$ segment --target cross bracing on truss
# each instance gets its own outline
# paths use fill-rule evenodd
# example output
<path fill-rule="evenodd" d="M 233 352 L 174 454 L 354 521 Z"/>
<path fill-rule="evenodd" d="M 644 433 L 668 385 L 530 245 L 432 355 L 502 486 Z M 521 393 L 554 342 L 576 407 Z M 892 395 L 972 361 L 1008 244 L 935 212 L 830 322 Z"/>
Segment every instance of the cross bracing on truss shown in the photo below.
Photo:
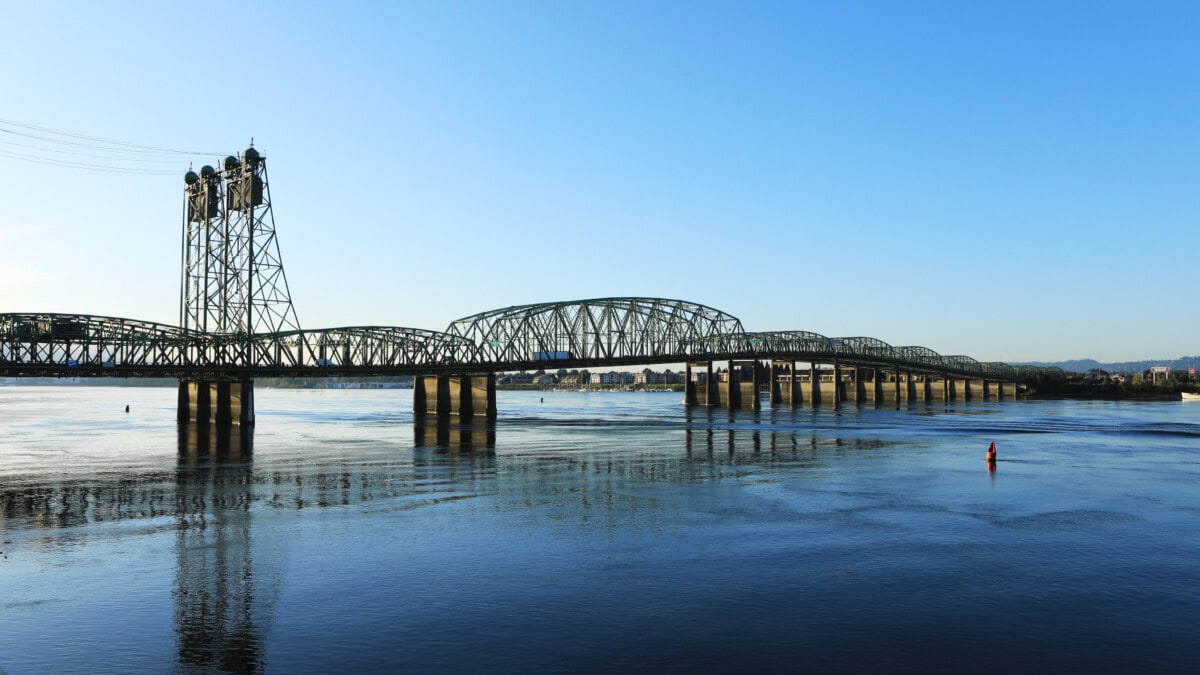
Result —
<path fill-rule="evenodd" d="M 710 307 L 684 301 L 655 298 L 621 297 L 522 305 L 485 312 L 453 321 L 446 332 L 468 339 L 478 347 L 478 363 L 501 365 L 503 369 L 520 368 L 523 364 L 564 361 L 601 364 L 640 363 L 639 359 L 649 359 L 653 362 L 674 362 L 702 353 L 703 349 L 719 346 L 726 348 L 743 333 L 741 322 L 735 317 Z"/>
<path fill-rule="evenodd" d="M 780 360 L 827 363 L 1009 381 L 1029 381 L 1062 373 L 1060 369 L 981 362 L 965 355 L 942 355 L 921 345 L 896 347 L 873 337 L 828 337 L 808 331 L 746 332 L 737 317 L 704 305 L 678 300 L 638 297 L 623 297 L 521 305 L 488 311 L 456 320 L 443 332 L 412 328 L 369 326 L 293 330 L 248 334 L 198 333 L 170 325 L 112 317 L 47 313 L 0 314 L 0 376 L 125 376 L 216 377 L 446 374 L 664 364 L 692 361 L 737 359 Z"/>

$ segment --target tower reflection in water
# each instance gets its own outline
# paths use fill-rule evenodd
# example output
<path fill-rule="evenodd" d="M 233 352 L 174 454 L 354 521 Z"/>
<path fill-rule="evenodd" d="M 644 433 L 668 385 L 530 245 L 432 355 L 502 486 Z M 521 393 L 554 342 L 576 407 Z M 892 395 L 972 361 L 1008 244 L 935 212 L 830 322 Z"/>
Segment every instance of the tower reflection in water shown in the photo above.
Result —
<path fill-rule="evenodd" d="M 196 668 L 241 673 L 262 671 L 264 665 L 261 626 L 268 625 L 260 619 L 269 617 L 269 607 L 255 607 L 264 601 L 255 583 L 252 552 L 251 511 L 253 483 L 253 427 L 198 427 L 193 424 L 180 426 L 176 476 L 177 560 L 174 621 L 177 639 L 178 665 L 183 669 Z"/>

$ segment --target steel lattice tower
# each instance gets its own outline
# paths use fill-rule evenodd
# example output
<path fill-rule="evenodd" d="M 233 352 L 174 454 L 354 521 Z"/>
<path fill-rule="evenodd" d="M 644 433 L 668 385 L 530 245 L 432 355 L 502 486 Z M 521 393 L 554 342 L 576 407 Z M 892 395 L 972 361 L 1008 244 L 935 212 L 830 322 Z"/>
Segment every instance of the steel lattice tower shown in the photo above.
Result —
<path fill-rule="evenodd" d="M 265 159 L 251 146 L 239 158 L 231 156 L 222 161 L 220 170 L 205 165 L 198 175 L 190 170 L 185 176 L 185 201 L 182 252 L 181 308 L 180 323 L 185 332 L 219 335 L 250 335 L 300 329 L 299 322 L 292 304 L 276 238 Z"/>

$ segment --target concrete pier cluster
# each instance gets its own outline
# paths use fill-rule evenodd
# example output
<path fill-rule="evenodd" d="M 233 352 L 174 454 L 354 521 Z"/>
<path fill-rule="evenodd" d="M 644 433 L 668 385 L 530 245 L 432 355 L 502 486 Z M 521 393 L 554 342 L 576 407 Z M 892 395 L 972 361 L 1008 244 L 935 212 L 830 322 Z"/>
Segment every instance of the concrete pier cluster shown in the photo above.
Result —
<path fill-rule="evenodd" d="M 465 421 L 481 416 L 493 421 L 496 416 L 496 378 L 494 373 L 473 375 L 438 375 L 418 376 L 414 377 L 413 415 L 440 418 L 453 416 Z"/>
<path fill-rule="evenodd" d="M 753 360 L 732 360 L 724 362 L 724 372 L 714 370 L 715 361 L 687 362 L 684 401 L 687 407 L 719 407 L 735 409 L 760 409 L 763 372 L 769 379 L 769 402 L 774 407 L 839 407 L 844 403 L 866 404 L 1003 399 L 1017 396 L 1017 383 L 958 377 L 945 373 L 925 373 L 832 363 L 829 368 L 812 362 L 802 369 L 796 361 L 771 361 L 768 368 Z M 448 420 L 494 422 L 497 413 L 495 372 L 469 375 L 421 375 L 414 377 L 413 410 L 415 419 L 432 421 L 430 426 L 444 425 Z M 254 384 L 252 380 L 209 381 L 203 380 L 180 380 L 178 392 L 178 418 L 181 423 L 252 426 L 254 422 Z"/>
<path fill-rule="evenodd" d="M 212 424 L 250 426 L 255 423 L 254 402 L 254 380 L 225 380 L 217 381 L 180 379 L 178 386 L 178 411 L 177 415 L 179 422 L 204 426 Z"/>
<path fill-rule="evenodd" d="M 801 407 L 839 406 L 844 402 L 877 404 L 882 403 L 983 400 L 993 398 L 1014 398 L 1018 392 L 1016 383 L 957 377 L 944 373 L 918 373 L 872 367 L 849 366 L 834 362 L 829 369 L 811 362 L 806 369 L 798 368 L 796 361 L 772 361 L 769 366 L 770 402 L 772 406 Z M 684 405 L 760 409 L 760 369 L 754 361 L 728 361 L 722 378 L 714 371 L 712 361 L 687 363 Z"/>

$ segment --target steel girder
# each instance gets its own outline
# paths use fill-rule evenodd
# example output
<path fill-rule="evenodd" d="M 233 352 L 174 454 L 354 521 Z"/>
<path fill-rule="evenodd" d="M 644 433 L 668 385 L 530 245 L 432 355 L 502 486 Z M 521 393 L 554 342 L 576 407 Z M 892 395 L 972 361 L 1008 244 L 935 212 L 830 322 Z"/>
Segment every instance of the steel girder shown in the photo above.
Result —
<path fill-rule="evenodd" d="M 465 317 L 451 323 L 446 332 L 468 339 L 478 347 L 480 363 L 495 367 L 499 370 L 541 368 L 563 364 L 626 364 L 682 360 L 706 353 L 719 352 L 743 346 L 741 322 L 735 317 L 710 307 L 678 300 L 634 297 L 618 297 L 513 306 Z"/>

